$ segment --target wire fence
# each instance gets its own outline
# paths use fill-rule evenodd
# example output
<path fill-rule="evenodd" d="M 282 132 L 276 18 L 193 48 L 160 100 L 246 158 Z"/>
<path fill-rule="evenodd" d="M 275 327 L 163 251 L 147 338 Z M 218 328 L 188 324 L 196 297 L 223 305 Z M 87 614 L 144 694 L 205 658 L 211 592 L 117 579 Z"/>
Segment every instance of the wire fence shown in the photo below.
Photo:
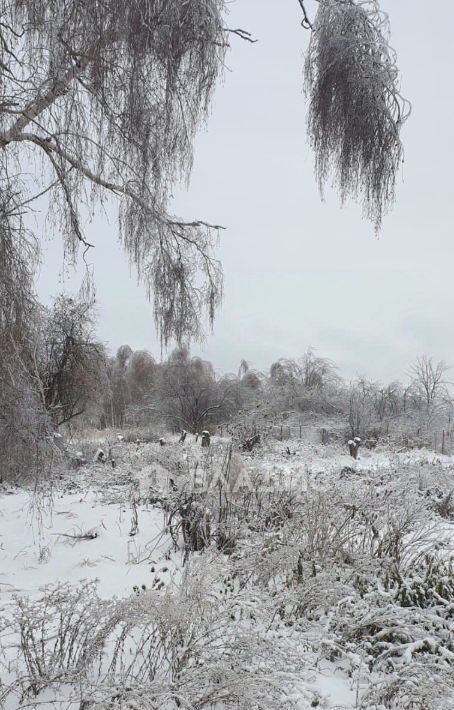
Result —
<path fill-rule="evenodd" d="M 401 436 L 403 444 L 409 448 L 424 448 L 432 449 L 436 452 L 445 455 L 454 455 L 454 429 L 450 428 L 429 432 L 419 433 L 421 432 L 410 432 Z"/>
<path fill-rule="evenodd" d="M 299 440 L 309 444 L 325 444 L 342 441 L 345 437 L 345 430 L 329 426 L 325 427 L 314 424 L 276 424 L 257 427 L 257 432 L 280 441 Z M 390 437 L 398 443 L 407 448 L 426 448 L 444 455 L 454 455 L 454 428 L 439 429 L 434 431 L 426 431 L 419 429 L 394 431 L 388 426 L 383 433 L 386 438 Z M 221 425 L 218 429 L 219 436 L 230 436 L 230 427 Z"/>
<path fill-rule="evenodd" d="M 257 426 L 257 432 L 263 435 L 282 441 L 297 439 L 303 440 L 308 443 L 321 443 L 326 444 L 334 438 L 338 438 L 338 433 L 332 429 L 325 428 L 312 424 L 291 425 L 283 424 L 273 424 L 275 425 Z M 231 432 L 230 427 L 221 425 L 218 428 L 218 432 L 221 437 L 225 435 L 228 436 Z M 254 429 L 253 425 L 249 428 Z"/>

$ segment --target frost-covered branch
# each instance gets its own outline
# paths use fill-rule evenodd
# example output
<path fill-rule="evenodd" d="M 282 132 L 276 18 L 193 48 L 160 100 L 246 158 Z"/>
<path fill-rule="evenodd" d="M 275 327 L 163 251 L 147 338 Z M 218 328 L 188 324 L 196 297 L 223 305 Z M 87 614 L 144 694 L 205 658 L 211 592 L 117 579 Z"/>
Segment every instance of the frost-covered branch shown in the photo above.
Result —
<path fill-rule="evenodd" d="M 310 44 L 305 65 L 305 91 L 309 101 L 308 129 L 310 142 L 315 154 L 315 171 L 322 192 L 330 176 L 339 190 L 342 202 L 351 197 L 361 200 L 365 216 L 379 229 L 384 215 L 394 202 L 396 178 L 403 159 L 403 148 L 399 132 L 410 112 L 410 106 L 400 93 L 396 54 L 389 44 L 389 26 L 387 16 L 381 11 L 377 0 L 358 2 L 354 0 L 321 0 L 312 29 Z"/>

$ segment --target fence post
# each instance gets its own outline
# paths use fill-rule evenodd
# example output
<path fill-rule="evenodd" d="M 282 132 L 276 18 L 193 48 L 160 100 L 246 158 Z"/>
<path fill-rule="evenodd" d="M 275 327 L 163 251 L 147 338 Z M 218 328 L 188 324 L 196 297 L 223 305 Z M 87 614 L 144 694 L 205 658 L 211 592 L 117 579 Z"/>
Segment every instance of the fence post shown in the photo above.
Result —
<path fill-rule="evenodd" d="M 300 424 L 299 431 L 299 437 L 301 440 L 302 436 L 302 427 Z"/>
<path fill-rule="evenodd" d="M 280 440 L 283 441 L 283 427 L 281 424 L 280 431 Z"/>
<path fill-rule="evenodd" d="M 443 429 L 442 436 L 442 455 L 444 455 L 445 451 L 445 432 Z"/>

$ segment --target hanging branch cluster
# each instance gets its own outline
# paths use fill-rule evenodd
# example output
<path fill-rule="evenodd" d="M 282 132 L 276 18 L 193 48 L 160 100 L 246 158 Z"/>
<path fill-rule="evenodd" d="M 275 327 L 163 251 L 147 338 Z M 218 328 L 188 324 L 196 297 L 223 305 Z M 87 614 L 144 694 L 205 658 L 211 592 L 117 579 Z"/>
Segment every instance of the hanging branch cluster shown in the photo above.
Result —
<path fill-rule="evenodd" d="M 18 192 L 20 188 L 16 180 L 13 191 L 13 184 L 0 179 L 0 392 L 5 392 L 7 378 L 11 376 L 11 367 L 17 372 L 21 370 L 25 371 L 29 368 L 31 345 L 33 341 L 38 311 L 38 306 L 33 293 L 33 276 L 39 260 L 39 253 L 36 241 L 24 228 L 21 212 L 18 203 Z"/>
<path fill-rule="evenodd" d="M 188 177 L 192 161 L 192 143 L 196 131 L 206 116 L 212 92 L 222 68 L 227 36 L 222 19 L 224 0 L 28 0 L 0 0 L 0 171 L 5 177 L 16 161 L 17 168 L 38 153 L 44 159 L 46 181 L 33 189 L 40 193 L 51 182 L 50 201 L 58 226 L 65 232 L 67 256 L 74 259 L 79 244 L 88 247 L 81 224 L 80 205 L 88 203 L 93 208 L 108 193 L 120 198 L 120 232 L 123 243 L 154 299 L 155 313 L 163 341 L 201 334 L 200 314 L 206 306 L 210 322 L 221 299 L 222 278 L 219 264 L 212 255 L 219 227 L 200 221 L 185 222 L 169 215 L 167 206 L 170 189 L 175 180 Z"/>
<path fill-rule="evenodd" d="M 39 328 L 40 309 L 33 295 L 33 279 L 39 256 L 37 245 L 32 235 L 25 230 L 19 205 L 20 185 L 17 180 L 0 180 L 0 481 L 25 476 L 33 471 L 37 477 L 46 469 L 45 462 L 48 453 L 46 436 L 49 432 L 47 416 L 40 403 L 33 376 L 35 345 Z"/>
<path fill-rule="evenodd" d="M 387 16 L 380 11 L 377 0 L 319 0 L 319 9 L 312 25 L 305 15 L 306 26 L 310 24 L 312 30 L 310 44 L 305 65 L 305 91 L 309 101 L 308 129 L 310 141 L 315 154 L 315 168 L 321 191 L 331 174 L 344 202 L 349 196 L 362 200 L 364 213 L 379 230 L 384 215 L 394 201 L 396 176 L 403 159 L 403 150 L 399 130 L 409 114 L 410 106 L 399 93 L 399 77 L 395 53 L 388 44 L 389 25 Z"/>

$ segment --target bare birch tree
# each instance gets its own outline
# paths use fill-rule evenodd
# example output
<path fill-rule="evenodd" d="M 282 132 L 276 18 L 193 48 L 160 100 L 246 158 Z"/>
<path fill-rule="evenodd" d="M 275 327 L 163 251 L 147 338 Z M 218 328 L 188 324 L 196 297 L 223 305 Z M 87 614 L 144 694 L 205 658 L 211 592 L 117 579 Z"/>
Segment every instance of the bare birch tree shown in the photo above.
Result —
<path fill-rule="evenodd" d="M 74 259 L 78 246 L 89 248 L 81 223 L 81 204 L 93 208 L 109 194 L 118 199 L 121 241 L 153 298 L 155 315 L 164 343 L 173 335 L 179 340 L 200 335 L 202 311 L 206 311 L 211 322 L 222 293 L 221 270 L 212 250 L 218 228 L 199 220 L 184 221 L 169 214 L 167 206 L 170 186 L 176 178 L 188 176 L 192 159 L 192 138 L 205 118 L 213 89 L 220 74 L 227 41 L 222 14 L 223 0 L 130 0 L 0 0 L 0 174 L 4 177 L 24 173 L 24 164 L 39 160 L 31 179 L 23 180 L 17 202 L 22 208 L 38 195 L 48 191 L 53 214 L 64 236 L 67 256 Z"/>

